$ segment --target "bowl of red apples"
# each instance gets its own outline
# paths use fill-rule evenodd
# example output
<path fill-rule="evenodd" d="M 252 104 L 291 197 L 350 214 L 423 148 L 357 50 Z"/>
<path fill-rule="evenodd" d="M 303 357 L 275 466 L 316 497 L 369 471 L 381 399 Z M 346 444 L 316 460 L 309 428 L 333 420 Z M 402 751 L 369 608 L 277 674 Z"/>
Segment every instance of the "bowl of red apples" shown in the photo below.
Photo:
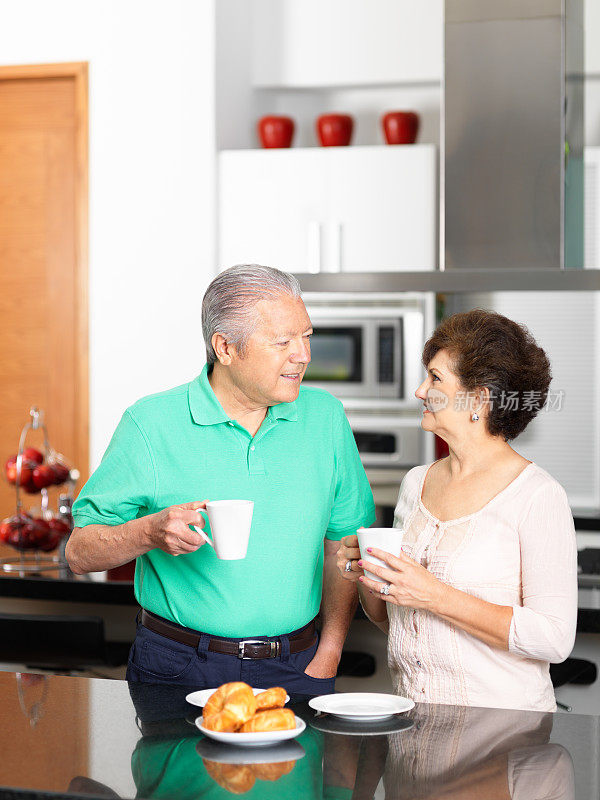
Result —
<path fill-rule="evenodd" d="M 70 533 L 71 528 L 66 519 L 48 509 L 47 489 L 52 486 L 60 486 L 72 479 L 71 470 L 62 457 L 48 446 L 43 453 L 35 447 L 24 447 L 20 457 L 16 454 L 8 458 L 5 464 L 5 473 L 7 481 L 17 489 L 17 511 L 13 516 L 5 518 L 0 524 L 0 541 L 9 545 L 20 551 L 37 550 L 48 552 L 56 549 L 63 537 Z M 26 511 L 22 509 L 19 499 L 19 489 L 31 494 L 42 493 L 42 508 Z"/>
<path fill-rule="evenodd" d="M 70 533 L 70 526 L 56 515 L 47 512 L 48 517 L 36 516 L 28 512 L 21 511 L 13 516 L 5 519 L 0 524 L 0 541 L 10 545 L 19 551 L 34 550 L 49 552 L 56 549 L 63 537 Z"/>
<path fill-rule="evenodd" d="M 18 471 L 18 458 L 17 454 L 11 456 L 5 463 L 5 473 L 9 484 L 16 485 L 19 478 L 19 486 L 28 493 L 34 494 L 45 488 L 54 485 L 58 486 L 63 484 L 69 479 L 70 469 L 58 454 L 52 453 L 45 458 L 41 451 L 33 447 L 26 447 L 23 451 L 21 464 L 20 477 Z"/>

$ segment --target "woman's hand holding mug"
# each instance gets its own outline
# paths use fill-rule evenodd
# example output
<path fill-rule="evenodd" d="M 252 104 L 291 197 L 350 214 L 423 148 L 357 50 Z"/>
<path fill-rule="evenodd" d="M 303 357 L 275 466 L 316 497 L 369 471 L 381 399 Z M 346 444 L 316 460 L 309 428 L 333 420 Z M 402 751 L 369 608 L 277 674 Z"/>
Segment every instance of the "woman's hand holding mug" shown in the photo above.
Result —
<path fill-rule="evenodd" d="M 378 577 L 379 581 L 371 580 L 365 576 L 360 576 L 360 582 L 375 595 L 381 595 L 381 599 L 394 604 L 419 609 L 426 609 L 439 615 L 448 586 L 438 579 L 424 567 L 402 552 L 397 557 L 391 554 L 373 547 L 369 549 L 369 554 L 381 560 L 387 566 L 383 567 L 369 563 L 368 570 Z M 382 593 L 382 586 L 388 585 L 388 590 Z"/>

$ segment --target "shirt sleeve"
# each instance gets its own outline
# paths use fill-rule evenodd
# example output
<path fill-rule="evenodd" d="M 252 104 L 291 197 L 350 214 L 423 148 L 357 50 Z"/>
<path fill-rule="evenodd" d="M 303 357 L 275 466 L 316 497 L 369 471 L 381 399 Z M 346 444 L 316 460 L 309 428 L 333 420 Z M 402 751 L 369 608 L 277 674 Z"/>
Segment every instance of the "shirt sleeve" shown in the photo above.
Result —
<path fill-rule="evenodd" d="M 509 651 L 528 658 L 556 663 L 563 661 L 571 652 L 575 638 L 577 615 L 577 553 L 574 523 L 565 491 L 557 482 L 549 482 L 535 492 L 519 529 L 521 561 L 522 605 L 514 606 L 509 635 Z"/>
<path fill-rule="evenodd" d="M 574 800 L 575 795 L 574 765 L 569 752 L 559 744 L 552 743 L 537 746 L 525 747 L 508 752 L 508 773 L 509 789 L 512 800 L 561 800 Z"/>
<path fill-rule="evenodd" d="M 370 526 L 375 520 L 375 508 L 371 489 L 368 482 L 350 425 L 340 404 L 333 422 L 335 483 L 333 504 L 326 534 L 327 539 L 339 541 L 346 535 L 355 533 L 357 528 Z"/>
<path fill-rule="evenodd" d="M 73 515 L 75 526 L 84 527 L 91 524 L 118 525 L 144 515 L 153 507 L 156 494 L 156 474 L 151 449 L 142 428 L 128 409 L 124 414 L 114 433 L 100 464 L 84 486 L 73 506 Z"/>

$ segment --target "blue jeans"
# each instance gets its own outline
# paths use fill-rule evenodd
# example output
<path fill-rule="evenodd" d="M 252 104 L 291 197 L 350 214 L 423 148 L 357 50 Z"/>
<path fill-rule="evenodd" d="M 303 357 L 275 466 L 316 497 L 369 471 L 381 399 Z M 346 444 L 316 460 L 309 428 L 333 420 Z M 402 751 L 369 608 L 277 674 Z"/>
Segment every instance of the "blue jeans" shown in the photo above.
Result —
<path fill-rule="evenodd" d="M 335 678 L 314 678 L 303 672 L 316 653 L 318 642 L 305 650 L 291 655 L 289 635 L 269 638 L 280 640 L 281 650 L 279 657 L 266 659 L 241 659 L 236 656 L 207 651 L 211 636 L 194 630 L 201 636 L 197 648 L 175 641 L 150 630 L 138 622 L 136 636 L 130 651 L 126 677 L 129 682 L 190 686 L 199 689 L 217 687 L 226 682 L 243 681 L 254 687 L 267 688 L 274 686 L 283 686 L 290 696 L 310 697 L 334 692 Z"/>

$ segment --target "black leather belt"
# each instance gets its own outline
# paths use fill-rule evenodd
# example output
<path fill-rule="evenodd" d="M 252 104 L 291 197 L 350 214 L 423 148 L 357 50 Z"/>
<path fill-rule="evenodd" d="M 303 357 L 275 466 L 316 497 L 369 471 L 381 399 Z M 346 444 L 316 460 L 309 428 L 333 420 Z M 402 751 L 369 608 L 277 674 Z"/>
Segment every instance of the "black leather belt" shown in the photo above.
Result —
<path fill-rule="evenodd" d="M 236 640 L 211 637 L 208 646 L 208 651 L 236 656 L 241 659 L 262 659 L 279 657 L 281 651 L 281 644 L 280 640 L 272 641 L 266 641 L 262 639 L 256 639 Z M 149 612 L 142 610 L 140 621 L 143 626 L 165 637 L 192 647 L 197 648 L 201 638 L 200 634 L 185 630 Z M 295 634 L 289 636 L 290 653 L 294 654 L 305 650 L 314 645 L 317 639 L 314 619 L 310 624 Z"/>

